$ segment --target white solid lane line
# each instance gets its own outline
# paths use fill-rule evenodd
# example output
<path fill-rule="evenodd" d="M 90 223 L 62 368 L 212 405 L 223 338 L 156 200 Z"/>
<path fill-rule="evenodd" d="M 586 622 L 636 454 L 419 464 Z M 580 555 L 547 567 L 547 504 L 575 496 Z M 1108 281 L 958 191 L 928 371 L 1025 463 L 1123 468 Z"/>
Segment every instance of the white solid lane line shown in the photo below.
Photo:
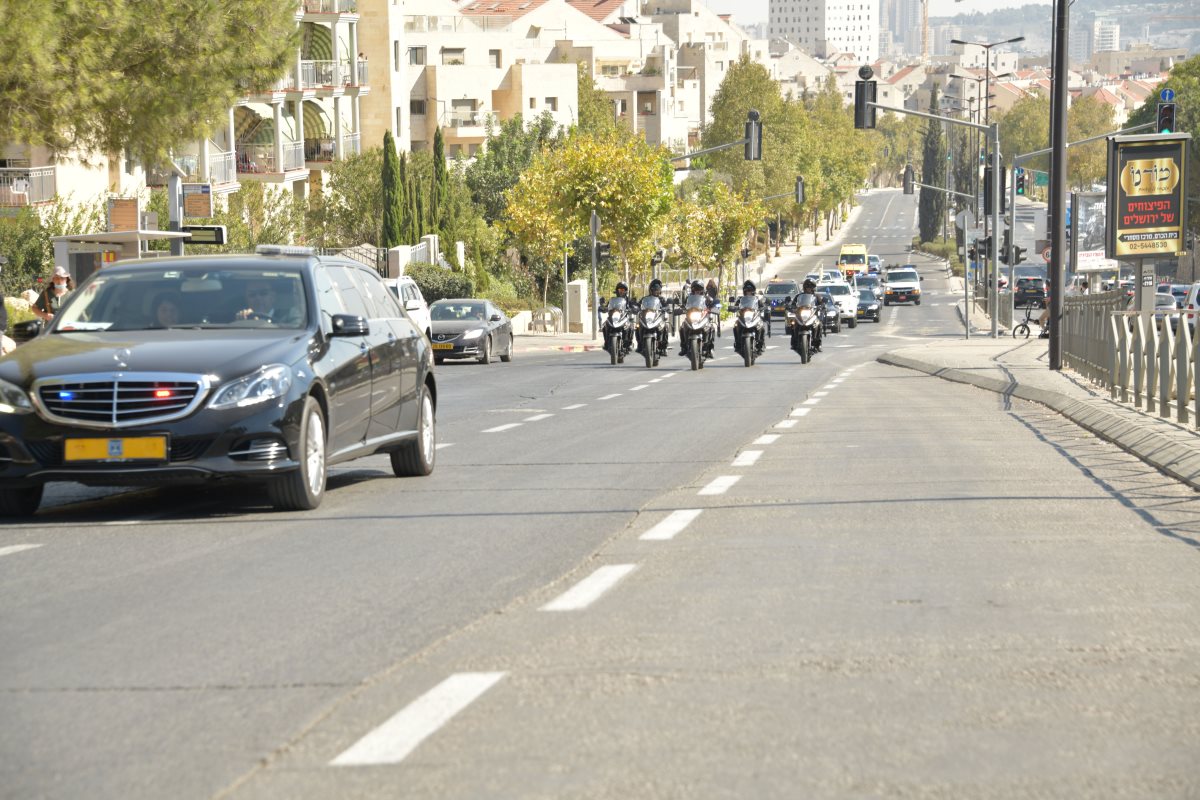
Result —
<path fill-rule="evenodd" d="M 551 413 L 542 413 L 524 419 L 523 422 L 535 422 L 543 420 L 551 417 L 554 415 Z"/>
<path fill-rule="evenodd" d="M 524 423 L 516 422 L 518 423 L 510 423 L 483 430 L 482 433 L 493 433 L 506 431 L 520 426 Z"/>
<path fill-rule="evenodd" d="M 631 388 L 629 391 L 638 391 L 649 387 L 649 384 L 643 384 Z"/>
<path fill-rule="evenodd" d="M 597 398 L 602 401 L 612 399 L 621 396 L 621 393 L 615 393 L 607 395 Z"/>
<path fill-rule="evenodd" d="M 674 511 L 663 520 L 652 527 L 640 536 L 640 540 L 653 540 L 657 541 L 670 540 L 683 530 L 702 513 L 702 509 L 682 509 Z"/>
<path fill-rule="evenodd" d="M 360 766 L 398 763 L 418 747 L 421 743 L 505 676 L 505 672 L 457 673 L 446 679 L 366 735 L 330 762 L 332 766 Z"/>
<path fill-rule="evenodd" d="M 566 611 L 581 610 L 589 606 L 620 581 L 638 567 L 633 564 L 622 564 L 601 567 L 567 591 L 541 608 L 544 611 Z"/>
<path fill-rule="evenodd" d="M 698 494 L 703 496 L 714 495 L 719 495 L 724 493 L 741 479 L 741 475 L 727 475 L 717 477 L 699 491 Z"/>
<path fill-rule="evenodd" d="M 38 548 L 44 546 L 41 544 L 22 544 L 3 547 L 0 547 L 0 557 Z"/>
<path fill-rule="evenodd" d="M 811 410 L 811 408 L 802 407 L 793 409 L 790 416 L 795 417 L 799 417 L 806 416 Z"/>
<path fill-rule="evenodd" d="M 767 445 L 772 444 L 780 438 L 780 435 L 776 434 L 763 434 L 751 443 L 755 445 Z"/>
<path fill-rule="evenodd" d="M 738 454 L 732 464 L 733 467 L 746 467 L 753 466 L 762 455 L 763 451 L 759 450 L 745 450 Z"/>
<path fill-rule="evenodd" d="M 563 410 L 573 410 L 584 407 L 588 404 L 582 403 L 579 403 L 563 407 Z"/>
<path fill-rule="evenodd" d="M 797 420 L 795 419 L 786 419 L 777 423 L 772 427 L 783 429 L 789 429 L 795 427 Z M 805 408 L 804 411 L 808 411 Z"/>

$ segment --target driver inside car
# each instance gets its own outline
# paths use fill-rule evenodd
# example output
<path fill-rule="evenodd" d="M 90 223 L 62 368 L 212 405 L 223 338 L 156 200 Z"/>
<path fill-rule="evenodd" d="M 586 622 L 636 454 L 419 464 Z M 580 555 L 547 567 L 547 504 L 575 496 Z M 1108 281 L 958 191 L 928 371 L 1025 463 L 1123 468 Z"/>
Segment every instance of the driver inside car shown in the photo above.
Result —
<path fill-rule="evenodd" d="M 300 323 L 299 309 L 294 306 L 285 309 L 278 306 L 275 287 L 267 280 L 253 280 L 247 283 L 245 293 L 246 307 L 236 313 L 235 320 L 263 320 L 284 325 L 295 325 Z"/>

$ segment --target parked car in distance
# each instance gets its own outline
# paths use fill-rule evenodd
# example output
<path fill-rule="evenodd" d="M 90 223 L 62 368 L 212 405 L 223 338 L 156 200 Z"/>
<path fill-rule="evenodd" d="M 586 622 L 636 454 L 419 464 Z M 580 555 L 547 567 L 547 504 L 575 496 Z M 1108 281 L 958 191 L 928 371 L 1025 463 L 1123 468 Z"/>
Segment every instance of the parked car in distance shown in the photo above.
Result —
<path fill-rule="evenodd" d="M 431 333 L 431 324 L 429 307 L 416 283 L 411 277 L 403 276 L 395 279 L 383 279 L 385 283 L 418 327 L 428 338 Z"/>
<path fill-rule="evenodd" d="M 71 294 L 44 333 L 0 360 L 0 516 L 27 516 L 37 511 L 47 482 L 70 481 L 99 486 L 188 484 L 215 481 L 262 482 L 271 503 L 281 510 L 312 510 L 323 500 L 330 465 L 385 452 L 396 476 L 427 475 L 434 469 L 436 391 L 430 345 L 374 271 L 346 258 L 317 256 L 307 248 L 261 246 L 256 254 L 176 257 L 117 262 L 90 276 Z"/>
<path fill-rule="evenodd" d="M 1036 307 L 1044 307 L 1048 299 L 1047 281 L 1040 277 L 1022 277 L 1017 279 L 1013 300 L 1014 307 L 1022 307 L 1028 305 L 1032 305 Z"/>
<path fill-rule="evenodd" d="M 515 344 L 511 322 L 501 310 L 488 300 L 477 298 L 438 300 L 430 306 L 433 354 L 435 362 L 441 364 L 446 358 L 455 359 L 473 358 L 488 365 L 497 354 L 502 362 L 511 362 Z"/>
<path fill-rule="evenodd" d="M 869 288 L 863 288 L 858 291 L 858 303 L 856 315 L 859 320 L 871 320 L 877 323 L 881 322 L 881 299 Z"/>

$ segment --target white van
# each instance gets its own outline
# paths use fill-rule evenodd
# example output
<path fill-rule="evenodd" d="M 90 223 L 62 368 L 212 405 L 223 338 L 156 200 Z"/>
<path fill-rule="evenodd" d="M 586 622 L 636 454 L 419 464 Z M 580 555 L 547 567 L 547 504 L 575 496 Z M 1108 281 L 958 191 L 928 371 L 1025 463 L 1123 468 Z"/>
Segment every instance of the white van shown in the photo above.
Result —
<path fill-rule="evenodd" d="M 412 320 L 425 335 L 428 340 L 431 335 L 431 321 L 429 308 L 419 288 L 413 279 L 407 276 L 402 276 L 395 279 L 384 279 L 384 282 L 398 299 Z"/>

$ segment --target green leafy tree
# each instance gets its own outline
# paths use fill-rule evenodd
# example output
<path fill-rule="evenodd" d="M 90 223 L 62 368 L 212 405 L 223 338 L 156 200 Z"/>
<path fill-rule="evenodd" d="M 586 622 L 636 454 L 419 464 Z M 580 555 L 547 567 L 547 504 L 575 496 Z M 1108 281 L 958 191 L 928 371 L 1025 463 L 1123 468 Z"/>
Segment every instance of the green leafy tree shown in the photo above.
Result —
<path fill-rule="evenodd" d="M 1178 130 L 1192 132 L 1194 137 L 1200 136 L 1200 103 L 1186 101 L 1200 96 L 1200 54 L 1175 65 L 1170 72 L 1167 79 L 1158 89 L 1169 88 L 1175 91 L 1177 97 L 1186 100 L 1176 105 L 1176 126 Z M 1200 139 L 1192 138 L 1189 153 L 1190 165 L 1187 176 L 1187 195 L 1194 198 L 1200 196 L 1200 145 Z M 1127 126 L 1156 122 L 1158 95 L 1157 91 L 1150 94 L 1144 102 L 1129 118 Z M 1192 201 L 1189 205 L 1189 226 L 1194 233 L 1200 228 L 1200 202 Z"/>
<path fill-rule="evenodd" d="M 595 135 L 605 135 L 618 131 L 619 125 L 615 115 L 612 101 L 596 86 L 585 62 L 579 62 L 578 67 L 577 96 L 579 111 L 576 127 L 579 132 Z"/>
<path fill-rule="evenodd" d="M 931 185 L 938 185 L 943 175 L 946 161 L 946 145 L 942 130 L 942 124 L 929 121 L 926 125 L 925 135 L 922 146 L 922 168 L 920 174 L 920 180 Z M 934 240 L 941 232 L 947 209 L 946 194 L 935 189 L 921 187 L 918 202 L 918 227 L 921 241 L 926 242 Z M 930 113 L 937 114 L 938 86 L 935 84 L 931 93 Z"/>
<path fill-rule="evenodd" d="M 159 163 L 179 144 L 201 138 L 226 122 L 228 109 L 244 91 L 242 80 L 253 86 L 268 86 L 285 73 L 299 44 L 295 0 L 241 0 L 223 3 L 212 0 L 181 0 L 169 3 L 148 3 L 137 0 L 6 0 L 0 4 L 0 51 L 9 54 L 0 73 L 0 128 L 7 140 L 65 150 L 112 153 L 128 148 L 149 163 Z"/>
<path fill-rule="evenodd" d="M 390 249 L 404 243 L 403 234 L 403 216 L 405 209 L 402 203 L 403 187 L 400 182 L 400 160 L 395 147 L 395 142 L 390 130 L 384 133 L 380 183 L 383 198 L 382 209 L 382 228 L 379 238 L 380 246 Z"/>
<path fill-rule="evenodd" d="M 1086 97 L 1074 101 L 1068 109 L 1067 130 L 1068 141 L 1076 141 L 1112 132 L 1116 127 L 1112 106 L 1090 97 Z M 1107 147 L 1105 141 L 1101 140 L 1096 142 L 1071 148 L 1067 162 L 1068 182 L 1078 191 L 1086 191 L 1092 184 L 1103 182 L 1107 174 Z"/>
<path fill-rule="evenodd" d="M 325 192 L 318 192 L 311 198 L 308 219 L 307 241 L 315 247 L 348 247 L 365 243 L 383 246 L 380 237 L 380 222 L 384 217 L 384 196 L 382 184 L 384 149 L 376 146 L 357 154 L 351 154 L 330 164 Z"/>
<path fill-rule="evenodd" d="M 440 126 L 436 129 L 433 151 L 433 161 L 432 190 L 430 194 L 430 215 L 431 227 L 445 243 L 449 245 L 448 212 L 450 184 L 448 166 L 445 155 L 444 142 Z"/>
<path fill-rule="evenodd" d="M 475 203 L 479 205 L 488 223 L 495 223 L 504 216 L 506 192 L 517 183 L 523 171 L 528 168 L 536 154 L 546 147 L 554 145 L 558 140 L 556 132 L 557 124 L 550 112 L 544 112 L 526 126 L 521 116 L 517 115 L 505 121 L 497 128 L 489 128 L 483 152 L 465 169 L 465 179 Z"/>
<path fill-rule="evenodd" d="M 761 223 L 766 210 L 763 203 L 736 192 L 725 183 L 714 179 L 710 173 L 704 181 L 690 185 L 676 201 L 666 227 L 666 238 L 671 246 L 673 263 L 689 271 L 706 273 L 717 272 L 722 275 L 723 283 L 736 278 L 732 266 L 750 230 Z"/>
<path fill-rule="evenodd" d="M 781 186 L 785 177 L 794 180 L 795 174 L 791 149 L 785 135 L 803 124 L 798 117 L 784 117 L 784 103 L 779 86 L 763 66 L 744 56 L 731 65 L 711 101 L 712 121 L 703 131 L 702 148 L 708 148 L 743 139 L 749 110 L 758 110 L 763 128 L 763 158 L 758 161 L 745 160 L 744 146 L 737 146 L 711 154 L 707 158 L 715 173 L 727 179 L 734 189 L 756 197 L 767 196 L 769 186 Z"/>
<path fill-rule="evenodd" d="M 3 286 L 6 292 L 14 295 L 32 286 L 39 277 L 47 278 L 53 267 L 53 237 L 93 232 L 102 228 L 104 219 L 104 204 L 99 200 L 79 204 L 67 198 L 60 198 L 50 205 L 41 209 L 22 208 L 12 216 L 0 217 L 0 252 L 8 261 L 3 270 Z"/>
<path fill-rule="evenodd" d="M 997 119 L 1002 153 L 1017 155 L 1034 152 L 1049 147 L 1049 136 L 1050 104 L 1049 97 L 1039 92 L 1021 98 L 1007 111 L 1000 114 Z M 1025 164 L 1026 169 L 1049 170 L 1049 161 L 1047 155 L 1028 160 Z"/>

